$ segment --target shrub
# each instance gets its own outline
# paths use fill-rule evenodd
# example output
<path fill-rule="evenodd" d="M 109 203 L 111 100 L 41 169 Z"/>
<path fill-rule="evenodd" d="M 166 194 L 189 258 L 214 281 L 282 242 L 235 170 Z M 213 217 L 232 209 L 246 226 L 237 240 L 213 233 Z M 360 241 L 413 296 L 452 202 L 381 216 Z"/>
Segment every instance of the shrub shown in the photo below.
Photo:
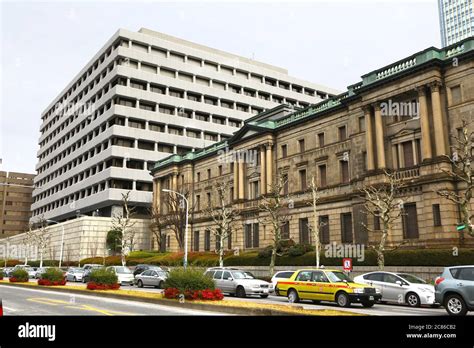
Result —
<path fill-rule="evenodd" d="M 272 246 L 268 246 L 258 252 L 258 257 L 261 258 L 269 258 L 271 256 L 272 252 Z"/>
<path fill-rule="evenodd" d="M 3 279 L 5 275 L 3 271 L 4 270 L 0 270 L 0 280 L 4 280 Z"/>
<path fill-rule="evenodd" d="M 46 280 L 51 282 L 55 282 L 59 281 L 64 280 L 64 275 L 63 271 L 58 268 L 47 268 L 45 272 L 41 274 L 41 278 L 42 280 Z"/>
<path fill-rule="evenodd" d="M 23 269 L 16 269 L 11 273 L 10 278 L 9 277 L 10 282 L 28 282 L 29 280 L 29 276 L 27 271 Z"/>
<path fill-rule="evenodd" d="M 98 268 L 91 271 L 90 276 L 90 282 L 103 285 L 113 285 L 118 283 L 118 279 L 116 274 L 113 271 L 102 268 Z"/>
<path fill-rule="evenodd" d="M 155 251 L 132 251 L 134 252 L 130 252 L 128 256 L 129 259 L 138 258 L 147 258 L 156 256 L 160 254 L 159 252 Z"/>
<path fill-rule="evenodd" d="M 170 271 L 169 275 L 164 284 L 164 288 L 177 288 L 182 294 L 186 291 L 203 290 L 209 289 L 214 290 L 215 288 L 214 281 L 208 275 L 204 275 L 202 271 L 195 269 L 189 269 L 185 270 L 181 268 L 177 268 Z"/>
<path fill-rule="evenodd" d="M 306 253 L 305 246 L 300 244 L 297 244 L 297 245 L 290 247 L 288 251 L 288 255 L 292 257 L 295 257 L 303 255 Z"/>

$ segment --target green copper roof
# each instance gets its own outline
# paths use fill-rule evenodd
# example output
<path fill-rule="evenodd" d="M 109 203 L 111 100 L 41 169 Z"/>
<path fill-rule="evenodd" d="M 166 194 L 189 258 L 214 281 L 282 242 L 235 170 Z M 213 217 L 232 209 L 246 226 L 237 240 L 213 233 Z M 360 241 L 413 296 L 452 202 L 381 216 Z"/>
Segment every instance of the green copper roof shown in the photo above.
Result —
<path fill-rule="evenodd" d="M 313 116 L 341 105 L 344 100 L 358 94 L 361 89 L 422 65 L 430 61 L 443 61 L 454 60 L 457 55 L 471 51 L 474 51 L 474 38 L 470 38 L 442 49 L 431 47 L 406 58 L 362 76 L 362 81 L 347 87 L 348 91 L 293 113 L 276 121 L 263 119 L 257 120 L 253 117 L 245 122 L 245 124 L 273 130 L 279 128 L 308 117 Z M 172 163 L 178 163 L 184 160 L 193 160 L 219 150 L 228 146 L 228 141 L 223 141 L 203 149 L 197 152 L 191 152 L 183 156 L 177 155 L 173 155 L 163 160 L 157 162 L 151 172 L 153 172 Z"/>

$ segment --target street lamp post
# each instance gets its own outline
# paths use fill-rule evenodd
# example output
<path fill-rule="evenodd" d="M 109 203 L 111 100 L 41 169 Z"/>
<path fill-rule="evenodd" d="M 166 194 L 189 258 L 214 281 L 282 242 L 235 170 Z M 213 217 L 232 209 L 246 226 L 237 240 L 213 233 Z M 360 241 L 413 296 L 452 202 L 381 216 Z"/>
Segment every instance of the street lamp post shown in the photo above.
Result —
<path fill-rule="evenodd" d="M 63 257 L 64 239 L 64 234 L 65 232 L 63 224 L 62 227 L 62 231 L 61 244 L 60 253 L 59 268 L 61 268 L 62 261 Z M 49 223 L 59 224 L 59 222 L 52 220 L 45 220 Z"/>
<path fill-rule="evenodd" d="M 178 195 L 182 197 L 186 203 L 186 211 L 185 226 L 184 255 L 184 260 L 183 265 L 185 270 L 186 270 L 188 261 L 188 233 L 188 212 L 189 204 L 187 198 L 182 194 L 178 192 L 172 190 L 166 189 L 162 189 L 163 192 L 173 193 Z"/>

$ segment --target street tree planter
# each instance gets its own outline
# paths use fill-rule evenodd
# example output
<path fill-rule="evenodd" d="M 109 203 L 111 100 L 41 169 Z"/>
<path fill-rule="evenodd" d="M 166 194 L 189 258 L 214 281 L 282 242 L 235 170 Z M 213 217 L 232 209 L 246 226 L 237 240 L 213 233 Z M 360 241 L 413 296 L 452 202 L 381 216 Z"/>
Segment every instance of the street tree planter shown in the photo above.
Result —
<path fill-rule="evenodd" d="M 20 278 L 10 277 L 9 280 L 9 282 L 15 283 L 19 283 L 23 282 L 24 283 L 28 283 L 29 281 L 29 279 L 28 278 L 24 279 L 26 278 Z"/>
<path fill-rule="evenodd" d="M 87 283 L 87 289 L 90 290 L 116 290 L 120 288 L 120 284 L 117 283 L 113 284 L 105 284 L 93 282 L 92 281 Z"/>
<path fill-rule="evenodd" d="M 51 281 L 47 279 L 39 279 L 38 281 L 38 285 L 45 286 L 65 286 L 66 284 L 66 280 L 62 279 L 64 280 L 55 281 Z"/>

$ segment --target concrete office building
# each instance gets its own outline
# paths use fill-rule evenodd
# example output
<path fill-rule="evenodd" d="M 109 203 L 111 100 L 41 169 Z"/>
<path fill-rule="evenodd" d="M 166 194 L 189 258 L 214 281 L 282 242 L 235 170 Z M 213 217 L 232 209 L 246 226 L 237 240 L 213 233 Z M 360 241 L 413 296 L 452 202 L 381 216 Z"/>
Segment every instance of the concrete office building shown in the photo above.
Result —
<path fill-rule="evenodd" d="M 439 15 L 440 21 L 440 26 L 442 45 L 444 47 L 466 39 L 474 34 L 474 9 L 473 0 L 438 0 Z"/>
<path fill-rule="evenodd" d="M 0 238 L 9 237 L 24 232 L 28 229 L 29 218 L 31 217 L 31 210 L 34 174 L 30 174 L 0 171 Z"/>
<path fill-rule="evenodd" d="M 182 154 L 227 139 L 243 125 L 243 121 L 258 113 L 282 104 L 292 105 L 295 109 L 302 108 L 333 96 L 337 91 L 288 76 L 284 69 L 186 41 L 146 29 L 135 32 L 119 29 L 81 71 L 51 103 L 42 114 L 41 132 L 32 208 L 34 219 L 40 217 L 62 221 L 80 215 L 113 216 L 115 211 L 121 211 L 120 202 L 123 193 L 130 191 L 130 200 L 143 218 L 152 200 L 152 178 L 149 172 L 155 162 L 172 154 Z"/>

